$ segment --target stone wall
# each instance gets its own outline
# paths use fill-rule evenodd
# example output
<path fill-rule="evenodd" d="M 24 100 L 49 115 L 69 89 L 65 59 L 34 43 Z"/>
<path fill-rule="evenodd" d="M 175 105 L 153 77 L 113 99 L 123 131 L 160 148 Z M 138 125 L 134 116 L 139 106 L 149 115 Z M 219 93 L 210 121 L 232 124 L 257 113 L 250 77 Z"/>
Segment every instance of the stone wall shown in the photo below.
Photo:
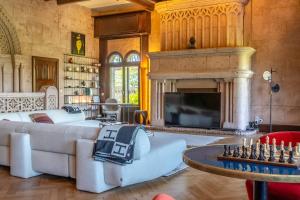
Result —
<path fill-rule="evenodd" d="M 265 124 L 269 123 L 269 87 L 267 82 L 263 80 L 262 75 L 265 70 L 270 70 L 271 67 L 277 71 L 273 77 L 274 81 L 280 84 L 281 88 L 280 92 L 273 95 L 273 123 L 278 124 L 287 124 L 300 125 L 300 89 L 299 85 L 300 81 L 300 17 L 300 0 L 286 0 L 282 1 L 266 0 L 250 0 L 245 11 L 245 46 L 250 46 L 256 49 L 256 53 L 253 59 L 252 69 L 255 73 L 252 83 L 252 120 L 257 116 L 262 117 Z"/>
<path fill-rule="evenodd" d="M 98 39 L 94 39 L 94 22 L 90 10 L 75 4 L 58 6 L 54 0 L 50 1 L 36 0 L 0 0 L 0 4 L 5 10 L 17 33 L 20 43 L 22 57 L 21 61 L 24 68 L 25 77 L 24 84 L 24 91 L 29 92 L 32 90 L 32 73 L 31 56 L 37 56 L 55 58 L 60 60 L 59 80 L 60 104 L 63 104 L 63 91 L 64 83 L 63 79 L 64 75 L 63 70 L 63 54 L 71 52 L 71 31 L 82 33 L 86 35 L 86 56 L 99 58 L 99 43 Z M 20 63 L 16 63 L 17 66 Z M 7 88 L 11 88 L 9 85 Z"/>

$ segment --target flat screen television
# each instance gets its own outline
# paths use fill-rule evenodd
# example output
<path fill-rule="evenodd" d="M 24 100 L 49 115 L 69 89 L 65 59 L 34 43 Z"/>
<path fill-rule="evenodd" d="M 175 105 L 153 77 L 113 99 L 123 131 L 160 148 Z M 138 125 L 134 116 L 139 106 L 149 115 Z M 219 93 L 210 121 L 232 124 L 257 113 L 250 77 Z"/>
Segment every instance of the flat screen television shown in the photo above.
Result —
<path fill-rule="evenodd" d="M 213 129 L 220 128 L 221 108 L 221 97 L 220 93 L 165 93 L 164 98 L 164 114 L 165 126 L 197 128 L 204 128 Z"/>

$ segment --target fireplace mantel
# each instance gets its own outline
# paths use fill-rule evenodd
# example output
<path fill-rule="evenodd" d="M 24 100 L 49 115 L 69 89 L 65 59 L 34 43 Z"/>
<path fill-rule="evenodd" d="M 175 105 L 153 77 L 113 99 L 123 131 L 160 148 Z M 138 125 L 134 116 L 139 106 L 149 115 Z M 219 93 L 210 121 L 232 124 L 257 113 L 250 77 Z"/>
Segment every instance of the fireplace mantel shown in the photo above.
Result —
<path fill-rule="evenodd" d="M 149 53 L 149 55 L 151 62 L 151 71 L 149 74 L 149 79 L 186 79 L 213 78 L 218 79 L 222 78 L 226 79 L 231 78 L 251 78 L 253 74 L 251 70 L 251 56 L 255 53 L 255 49 L 248 47 L 236 47 L 234 48 L 218 48 L 196 49 L 157 52 Z"/>
<path fill-rule="evenodd" d="M 232 128 L 245 130 L 250 120 L 250 89 L 251 85 L 250 81 L 253 75 L 251 68 L 251 56 L 255 53 L 255 49 L 248 47 L 228 47 L 224 48 L 190 49 L 186 50 L 166 51 L 149 53 L 151 67 L 150 68 L 149 77 L 152 81 L 151 96 L 152 94 L 151 118 L 152 124 L 158 126 L 164 126 L 164 92 L 176 92 L 184 80 L 195 81 L 187 85 L 192 85 L 193 89 L 198 88 L 203 88 L 207 87 L 207 81 L 210 81 L 210 86 L 215 85 L 214 89 L 222 94 L 222 128 Z"/>

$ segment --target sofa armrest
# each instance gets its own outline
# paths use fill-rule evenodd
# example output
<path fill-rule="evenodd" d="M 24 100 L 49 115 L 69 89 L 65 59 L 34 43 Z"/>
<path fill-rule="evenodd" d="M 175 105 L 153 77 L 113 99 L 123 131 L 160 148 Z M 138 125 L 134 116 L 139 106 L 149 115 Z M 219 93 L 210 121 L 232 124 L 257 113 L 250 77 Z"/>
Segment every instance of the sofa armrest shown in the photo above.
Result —
<path fill-rule="evenodd" d="M 116 186 L 109 185 L 105 183 L 104 179 L 104 175 L 103 162 L 93 160 L 92 155 L 94 144 L 95 143 L 91 140 L 79 139 L 78 141 L 77 139 L 76 154 L 76 183 L 77 189 L 96 193 L 100 193 L 107 190 L 114 188 Z"/>
<path fill-rule="evenodd" d="M 170 172 L 179 166 L 183 161 L 182 155 L 186 147 L 186 143 L 184 140 L 172 139 L 165 141 L 160 141 L 160 137 L 151 140 L 152 147 L 149 153 L 138 160 L 134 160 L 132 164 L 120 165 L 108 162 L 104 162 L 104 169 L 105 173 L 104 175 L 106 183 L 117 186 L 122 186 L 122 187 L 154 179 L 164 175 Z"/>

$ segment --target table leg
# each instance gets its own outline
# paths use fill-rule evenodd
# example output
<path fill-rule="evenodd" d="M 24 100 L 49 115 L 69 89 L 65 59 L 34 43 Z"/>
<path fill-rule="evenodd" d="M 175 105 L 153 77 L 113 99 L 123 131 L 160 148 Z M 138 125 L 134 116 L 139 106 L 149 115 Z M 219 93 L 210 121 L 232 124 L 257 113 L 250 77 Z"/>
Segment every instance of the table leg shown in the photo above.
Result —
<path fill-rule="evenodd" d="M 267 182 L 259 181 L 254 181 L 253 184 L 253 200 L 267 200 L 268 198 L 268 189 Z"/>

